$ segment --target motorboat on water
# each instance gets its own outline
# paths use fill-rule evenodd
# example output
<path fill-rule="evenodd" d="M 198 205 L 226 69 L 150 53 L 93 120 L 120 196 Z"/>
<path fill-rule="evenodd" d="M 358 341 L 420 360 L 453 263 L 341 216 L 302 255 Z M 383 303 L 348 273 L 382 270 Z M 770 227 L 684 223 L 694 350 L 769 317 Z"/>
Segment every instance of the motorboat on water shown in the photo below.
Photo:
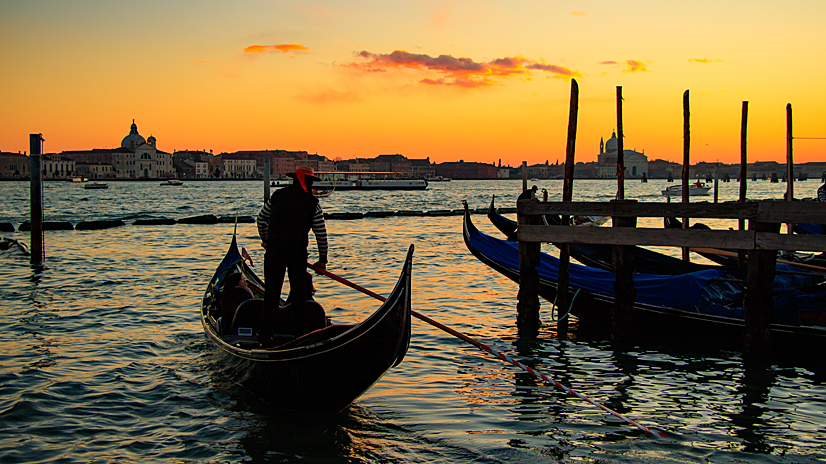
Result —
<path fill-rule="evenodd" d="M 169 180 L 160 183 L 161 186 L 179 186 L 183 185 L 183 181 L 173 179 L 169 179 Z"/>
<path fill-rule="evenodd" d="M 689 196 L 698 196 L 707 195 L 711 188 L 711 187 L 700 181 L 694 182 L 696 183 L 689 184 Z M 671 185 L 661 192 L 663 196 L 671 197 L 673 196 L 682 197 L 682 185 Z"/>
<path fill-rule="evenodd" d="M 89 182 L 89 183 L 84 184 L 84 188 L 87 189 L 108 189 L 108 184 L 104 183 L 93 182 Z"/>

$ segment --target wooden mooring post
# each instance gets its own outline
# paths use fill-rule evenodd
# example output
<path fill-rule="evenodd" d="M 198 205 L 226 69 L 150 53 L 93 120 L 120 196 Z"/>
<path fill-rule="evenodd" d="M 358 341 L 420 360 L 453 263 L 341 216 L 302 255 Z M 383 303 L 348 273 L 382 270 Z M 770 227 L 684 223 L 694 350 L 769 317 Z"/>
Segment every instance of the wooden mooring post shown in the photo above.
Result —
<path fill-rule="evenodd" d="M 774 283 L 776 272 L 777 250 L 754 249 L 747 252 L 748 261 L 745 299 L 744 304 L 746 309 L 745 320 L 745 331 L 742 354 L 746 358 L 758 359 L 763 358 L 770 354 L 771 340 L 770 325 L 773 317 Z M 758 232 L 771 232 L 776 233 L 780 231 L 780 224 L 766 223 L 759 223 L 755 221 L 749 221 L 749 229 Z"/>
<path fill-rule="evenodd" d="M 45 257 L 44 250 L 43 217 L 44 217 L 42 195 L 43 197 L 42 172 L 41 160 L 43 136 L 39 134 L 30 134 L 30 226 L 31 249 L 30 260 L 32 264 L 40 264 Z"/>
<path fill-rule="evenodd" d="M 634 246 L 620 245 L 614 245 L 612 252 L 612 269 L 616 276 L 613 288 L 615 297 L 611 315 L 611 337 L 613 341 L 621 343 L 631 343 L 634 339 L 634 310 L 633 306 L 636 301 L 636 291 L 633 279 L 635 266 L 634 257 Z M 612 227 L 636 227 L 636 217 L 612 217 Z M 624 200 L 618 199 L 610 202 L 614 204 L 635 204 L 637 200 Z"/>
<path fill-rule="evenodd" d="M 689 98 L 689 90 L 686 90 L 683 95 L 684 137 L 684 152 L 681 183 L 682 181 L 682 203 L 689 203 L 690 151 L 690 121 Z M 682 259 L 689 262 L 689 251 L 687 247 L 682 247 Z M 686 230 L 689 226 L 689 217 L 682 217 L 682 228 Z"/>
<path fill-rule="evenodd" d="M 740 170 L 739 181 L 740 179 L 739 192 L 739 203 L 745 203 L 747 198 L 747 132 L 748 110 L 748 101 L 743 101 L 741 115 L 741 149 Z M 742 267 L 746 258 L 745 251 L 741 250 L 738 253 L 738 265 Z M 745 219 L 738 219 L 739 230 L 745 230 Z"/>
<path fill-rule="evenodd" d="M 538 330 L 540 323 L 539 312 L 540 308 L 539 293 L 539 280 L 537 268 L 540 262 L 541 242 L 518 241 L 519 261 L 519 289 L 517 297 L 517 326 L 520 331 L 532 334 Z M 517 214 L 518 228 L 528 225 L 541 225 L 541 220 L 539 216 L 528 216 Z M 528 202 L 534 202 L 534 200 L 518 200 L 517 204 Z"/>
<path fill-rule="evenodd" d="M 578 113 L 578 98 L 579 94 L 578 83 L 572 78 L 569 112 L 569 118 L 567 138 L 565 168 L 563 184 L 563 202 L 572 202 L 573 181 L 575 161 L 575 148 Z M 559 244 L 560 254 L 560 260 L 557 302 L 557 313 L 559 317 L 557 323 L 557 338 L 562 339 L 567 339 L 571 301 L 568 289 L 569 285 L 570 250 L 569 244 Z M 566 226 L 570 224 L 570 215 L 561 215 L 561 225 Z"/>

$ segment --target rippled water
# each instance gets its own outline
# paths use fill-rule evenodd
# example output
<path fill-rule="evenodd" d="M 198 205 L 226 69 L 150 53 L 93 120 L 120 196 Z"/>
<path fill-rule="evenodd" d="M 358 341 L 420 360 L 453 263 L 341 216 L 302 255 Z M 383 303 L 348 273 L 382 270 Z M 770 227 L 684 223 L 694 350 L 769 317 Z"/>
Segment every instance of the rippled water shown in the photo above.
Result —
<path fill-rule="evenodd" d="M 133 226 L 134 218 L 256 215 L 264 191 L 258 182 L 188 182 L 182 187 L 160 187 L 154 182 L 111 182 L 109 190 L 85 190 L 78 184 L 48 182 L 44 187 L 46 220 L 76 222 L 99 219 L 124 219 L 128 226 L 100 231 L 46 231 L 44 268 L 32 269 L 27 257 L 14 248 L 0 252 L 0 302 L 5 328 L 0 335 L 0 462 L 517 462 L 814 462 L 826 458 L 826 366 L 810 361 L 776 360 L 766 365 L 744 364 L 738 352 L 713 348 L 641 345 L 620 349 L 603 340 L 557 340 L 547 301 L 542 303 L 543 328 L 537 338 L 520 338 L 515 326 L 517 286 L 476 260 L 463 246 L 460 216 L 379 218 L 329 222 L 331 271 L 383 295 L 390 292 L 409 244 L 414 244 L 413 309 L 508 354 L 642 424 L 666 431 L 670 438 L 657 439 L 590 405 L 415 318 L 409 355 L 342 414 L 308 415 L 274 410 L 216 374 L 214 353 L 202 334 L 197 311 L 204 288 L 229 243 L 233 225 Z M 326 212 L 459 209 L 464 198 L 474 207 L 486 207 L 495 193 L 498 206 L 513 206 L 521 181 L 455 181 L 433 184 L 424 192 L 337 192 L 321 202 Z M 317 276 L 318 299 L 337 322 L 355 322 L 376 308 L 377 301 L 335 282 Z M 0 182 L 0 221 L 17 224 L 28 219 L 28 183 Z M 607 201 L 614 195 L 615 181 L 575 181 L 575 199 Z M 626 197 L 662 202 L 663 181 L 626 184 Z M 238 224 L 238 236 L 260 271 L 263 257 L 254 224 Z M 781 198 L 786 184 L 749 183 L 749 198 Z M 739 183 L 721 183 L 721 201 L 737 198 Z M 561 181 L 537 181 L 555 199 L 560 198 Z M 797 196 L 813 196 L 818 183 L 797 183 Z M 498 236 L 483 214 L 473 218 L 482 231 Z M 27 232 L 1 234 L 29 243 Z"/>

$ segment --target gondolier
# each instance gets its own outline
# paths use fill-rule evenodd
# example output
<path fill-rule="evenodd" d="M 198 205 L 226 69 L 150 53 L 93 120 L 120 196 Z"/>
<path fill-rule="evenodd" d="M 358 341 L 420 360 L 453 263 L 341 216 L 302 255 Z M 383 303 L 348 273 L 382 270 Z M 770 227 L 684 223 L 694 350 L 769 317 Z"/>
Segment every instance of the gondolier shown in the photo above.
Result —
<path fill-rule="evenodd" d="M 308 255 L 308 234 L 311 229 L 316 237 L 319 256 L 316 266 L 326 270 L 328 246 L 325 220 L 318 199 L 312 195 L 312 183 L 319 180 L 309 168 L 298 168 L 294 173 L 286 174 L 296 180 L 291 185 L 275 191 L 270 199 L 266 201 L 257 219 L 257 225 L 262 244 L 265 249 L 265 318 L 271 321 L 277 319 L 280 299 L 285 272 L 289 275 L 291 299 L 297 307 L 295 312 L 299 312 L 304 308 L 307 298 L 304 282 Z M 290 321 L 277 321 L 283 325 L 275 330 L 290 330 Z"/>

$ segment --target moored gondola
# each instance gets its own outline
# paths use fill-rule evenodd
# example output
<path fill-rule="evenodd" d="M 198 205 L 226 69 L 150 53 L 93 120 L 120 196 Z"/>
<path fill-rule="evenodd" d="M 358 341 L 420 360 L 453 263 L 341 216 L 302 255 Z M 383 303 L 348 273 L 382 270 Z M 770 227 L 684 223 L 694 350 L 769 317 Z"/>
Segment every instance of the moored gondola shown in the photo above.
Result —
<path fill-rule="evenodd" d="M 635 272 L 647 274 L 678 275 L 713 268 L 713 266 L 703 265 L 686 261 L 651 250 L 639 247 L 634 247 L 634 256 Z M 575 243 L 570 243 L 569 248 L 570 256 L 580 263 L 589 266 L 612 271 L 612 246 Z M 493 225 L 506 236 L 508 240 L 515 241 L 516 237 L 517 223 L 501 215 L 494 207 L 494 200 L 492 199 L 488 213 L 488 217 Z M 562 223 L 559 215 L 542 215 L 544 225 L 558 225 Z"/>
<path fill-rule="evenodd" d="M 413 245 L 409 250 L 396 286 L 384 303 L 361 323 L 349 325 L 332 324 L 295 338 L 278 335 L 269 337 L 270 329 L 263 326 L 263 301 L 264 283 L 243 260 L 234 235 L 228 250 L 208 285 L 202 302 L 201 321 L 206 337 L 217 349 L 219 358 L 217 365 L 221 374 L 260 398 L 280 408 L 303 411 L 336 412 L 345 408 L 375 383 L 390 369 L 402 361 L 408 349 L 411 335 L 411 274 Z M 234 273 L 240 273 L 245 277 L 250 293 L 236 309 L 224 308 L 223 302 L 230 299 L 230 288 L 224 289 L 226 281 Z"/>
<path fill-rule="evenodd" d="M 814 254 L 816 253 L 802 253 L 778 251 L 778 262 L 785 264 L 792 264 L 798 268 L 797 271 L 815 272 L 823 274 L 826 274 L 826 253 Z M 739 265 L 739 261 L 738 250 L 724 249 L 692 249 L 692 251 L 711 261 L 719 264 L 723 266 L 736 267 Z M 665 217 L 664 222 L 664 228 L 674 228 L 678 229 L 682 228 L 682 223 L 679 219 Z M 694 223 L 688 228 L 702 230 L 711 230 L 708 225 L 701 223 Z"/>
<path fill-rule="evenodd" d="M 638 333 L 646 337 L 678 334 L 681 339 L 717 340 L 741 346 L 745 326 L 744 319 L 745 310 L 742 306 L 745 289 L 741 281 L 720 268 L 673 276 L 665 275 L 633 274 L 637 300 L 633 306 L 635 326 Z M 789 350 L 805 353 L 821 352 L 826 345 L 826 287 L 822 276 L 789 272 L 776 277 L 774 321 L 771 325 L 772 338 L 778 350 Z M 589 322 L 591 326 L 609 327 L 614 300 L 613 285 L 616 279 L 612 272 L 571 263 L 569 269 L 569 290 L 572 296 L 570 313 Z M 497 239 L 483 234 L 474 226 L 466 209 L 463 224 L 463 235 L 465 243 L 471 253 L 484 263 L 517 283 L 520 278 L 518 243 Z M 559 259 L 541 252 L 537 270 L 539 277 L 539 295 L 550 302 L 556 301 Z M 559 312 L 566 313 L 569 308 L 561 308 Z"/>

